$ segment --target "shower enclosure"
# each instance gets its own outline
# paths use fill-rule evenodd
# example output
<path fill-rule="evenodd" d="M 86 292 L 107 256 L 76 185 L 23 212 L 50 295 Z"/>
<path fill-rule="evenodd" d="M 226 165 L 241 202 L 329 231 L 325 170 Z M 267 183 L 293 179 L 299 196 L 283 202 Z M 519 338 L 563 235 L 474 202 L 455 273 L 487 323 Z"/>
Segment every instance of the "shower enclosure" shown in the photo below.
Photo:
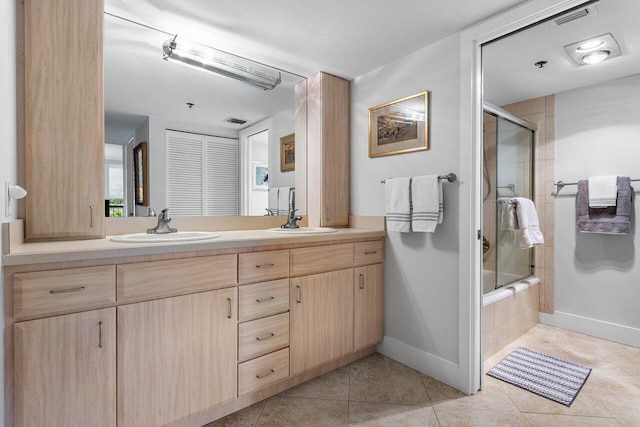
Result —
<path fill-rule="evenodd" d="M 520 249 L 517 241 L 516 232 L 509 229 L 508 211 L 514 197 L 525 197 L 533 200 L 533 188 L 534 134 L 536 125 L 520 118 L 498 107 L 484 103 L 483 162 L 483 290 L 484 294 L 527 277 L 533 275 L 533 249 Z"/>

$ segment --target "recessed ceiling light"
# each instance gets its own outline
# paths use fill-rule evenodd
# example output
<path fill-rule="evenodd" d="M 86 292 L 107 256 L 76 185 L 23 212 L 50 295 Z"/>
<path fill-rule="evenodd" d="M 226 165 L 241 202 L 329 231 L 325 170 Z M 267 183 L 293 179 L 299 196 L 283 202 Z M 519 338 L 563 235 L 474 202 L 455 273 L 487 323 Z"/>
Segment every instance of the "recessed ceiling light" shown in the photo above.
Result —
<path fill-rule="evenodd" d="M 574 62 L 579 65 L 592 65 L 621 55 L 621 51 L 619 45 L 610 33 L 608 33 L 596 37 L 592 37 L 563 47 L 565 51 Z"/>
<path fill-rule="evenodd" d="M 576 50 L 578 52 L 583 52 L 590 51 L 595 49 L 600 48 L 605 46 L 605 42 L 601 40 L 592 40 L 584 43 L 577 47 Z"/>
<path fill-rule="evenodd" d="M 583 56 L 582 61 L 587 64 L 595 64 L 604 61 L 610 54 L 610 52 L 606 50 L 599 50 L 601 51 L 597 51 L 589 53 Z"/>

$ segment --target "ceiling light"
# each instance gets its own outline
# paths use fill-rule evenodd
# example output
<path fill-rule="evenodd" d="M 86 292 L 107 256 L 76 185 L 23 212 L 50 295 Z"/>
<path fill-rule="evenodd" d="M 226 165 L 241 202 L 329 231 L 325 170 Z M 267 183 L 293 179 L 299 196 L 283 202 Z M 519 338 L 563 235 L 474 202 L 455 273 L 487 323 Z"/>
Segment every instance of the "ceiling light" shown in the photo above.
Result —
<path fill-rule="evenodd" d="M 246 84 L 265 90 L 274 89 L 281 81 L 281 75 L 279 71 L 250 60 L 196 43 L 184 41 L 177 42 L 177 35 L 171 39 L 165 41 L 163 45 L 164 59 L 168 61 L 174 61 L 191 68 L 218 74 L 238 80 Z"/>
<path fill-rule="evenodd" d="M 563 47 L 567 53 L 574 62 L 579 65 L 592 65 L 621 55 L 621 51 L 619 45 L 610 33 L 606 34 L 584 40 L 565 46 Z"/>

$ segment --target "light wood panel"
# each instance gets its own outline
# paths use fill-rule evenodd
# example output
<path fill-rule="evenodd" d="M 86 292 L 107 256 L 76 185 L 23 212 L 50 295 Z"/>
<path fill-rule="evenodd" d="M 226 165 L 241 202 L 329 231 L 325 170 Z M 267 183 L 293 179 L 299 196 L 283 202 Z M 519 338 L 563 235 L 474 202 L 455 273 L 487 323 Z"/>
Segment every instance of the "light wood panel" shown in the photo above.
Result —
<path fill-rule="evenodd" d="M 357 266 L 380 263 L 384 260 L 384 243 L 381 239 L 376 241 L 360 242 L 355 242 L 354 255 L 354 265 Z"/>
<path fill-rule="evenodd" d="M 115 302 L 115 265 L 105 266 L 23 273 L 15 274 L 13 278 L 14 287 L 13 300 L 14 316 L 18 319 L 30 316 L 48 314 L 75 309 L 85 309 Z"/>
<path fill-rule="evenodd" d="M 237 313 L 237 288 L 220 290 L 122 306 L 118 308 L 118 425 L 140 427 L 166 425 L 236 397 Z"/>
<path fill-rule="evenodd" d="M 275 281 L 239 286 L 239 321 L 243 322 L 284 312 L 289 310 L 289 279 L 283 279 Z"/>
<path fill-rule="evenodd" d="M 354 268 L 354 350 L 359 350 L 381 342 L 383 334 L 383 287 L 382 264 L 376 264 L 363 267 Z"/>
<path fill-rule="evenodd" d="M 290 266 L 291 276 L 296 276 L 341 269 L 353 266 L 354 254 L 354 243 L 347 243 L 345 244 L 333 245 L 293 249 L 290 252 Z"/>
<path fill-rule="evenodd" d="M 15 426 L 116 426 L 116 321 L 115 308 L 106 309 L 17 323 L 14 327 L 15 343 Z"/>
<path fill-rule="evenodd" d="M 117 295 L 118 301 L 134 300 L 144 298 L 174 295 L 178 293 L 194 292 L 215 289 L 233 285 L 237 283 L 237 255 L 233 254 L 181 259 L 145 262 L 130 264 L 121 264 L 117 266 Z"/>
<path fill-rule="evenodd" d="M 289 377 L 289 349 L 283 349 L 278 351 L 238 365 L 238 397 L 268 386 Z"/>
<path fill-rule="evenodd" d="M 353 269 L 346 269 L 337 271 L 290 279 L 290 293 L 291 297 L 290 308 L 290 327 L 291 375 L 298 374 L 344 355 L 353 351 Z"/>
<path fill-rule="evenodd" d="M 270 251 L 247 253 L 239 254 L 238 267 L 238 275 L 240 283 L 248 283 L 283 278 L 289 275 L 289 250 L 279 250 L 277 251 Z"/>
<path fill-rule="evenodd" d="M 18 122 L 24 123 L 25 187 L 29 193 L 26 199 L 26 239 L 50 239 L 99 238 L 105 236 L 104 219 L 104 119 L 103 96 L 103 16 L 104 8 L 102 0 L 24 0 L 24 75 L 19 78 L 24 81 L 24 119 Z"/>
<path fill-rule="evenodd" d="M 242 362 L 289 346 L 289 312 L 240 324 L 238 328 L 238 361 Z"/>

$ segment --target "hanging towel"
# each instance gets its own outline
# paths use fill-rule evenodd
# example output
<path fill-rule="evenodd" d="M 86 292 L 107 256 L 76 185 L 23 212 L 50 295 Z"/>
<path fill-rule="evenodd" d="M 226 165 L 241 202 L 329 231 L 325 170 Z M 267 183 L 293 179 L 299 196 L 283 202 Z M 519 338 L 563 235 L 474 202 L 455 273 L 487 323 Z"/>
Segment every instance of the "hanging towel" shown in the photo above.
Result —
<path fill-rule="evenodd" d="M 391 178 L 386 180 L 385 187 L 385 203 L 387 223 L 387 231 L 395 231 L 409 233 L 411 222 L 410 187 L 410 178 L 401 177 L 403 178 Z"/>
<path fill-rule="evenodd" d="M 278 215 L 289 215 L 289 205 L 290 187 L 280 187 L 278 195 Z"/>
<path fill-rule="evenodd" d="M 278 193 L 279 189 L 277 188 L 269 188 L 268 195 L 268 208 L 274 216 L 278 214 Z"/>
<path fill-rule="evenodd" d="M 529 199 L 521 197 L 517 197 L 512 199 L 515 205 L 515 211 L 517 220 L 518 240 L 521 249 L 527 249 L 536 245 L 540 245 L 544 243 L 544 239 L 539 227 L 539 221 L 536 209 L 534 203 Z"/>
<path fill-rule="evenodd" d="M 437 175 L 425 175 L 412 178 L 411 184 L 411 195 L 412 203 L 411 224 L 414 232 L 434 232 L 437 225 L 442 223 L 443 215 L 442 182 L 439 180 Z"/>
<path fill-rule="evenodd" d="M 514 198 L 510 198 L 506 200 L 505 207 L 505 217 L 502 221 L 506 222 L 505 230 L 517 231 L 520 229 L 516 210 L 517 209 L 517 205 Z"/>
<path fill-rule="evenodd" d="M 589 208 L 604 208 L 614 206 L 616 206 L 617 192 L 618 192 L 617 183 L 617 176 L 598 176 L 594 177 L 590 177 L 588 181 L 589 183 Z"/>
<path fill-rule="evenodd" d="M 629 233 L 632 196 L 632 189 L 630 183 L 630 177 L 617 177 L 617 202 L 615 207 L 601 208 L 593 209 L 589 207 L 589 196 L 590 188 L 588 180 L 582 180 L 578 182 L 577 207 L 577 213 L 578 217 L 577 226 L 579 232 L 586 233 L 615 234 L 620 234 L 625 235 Z"/>

